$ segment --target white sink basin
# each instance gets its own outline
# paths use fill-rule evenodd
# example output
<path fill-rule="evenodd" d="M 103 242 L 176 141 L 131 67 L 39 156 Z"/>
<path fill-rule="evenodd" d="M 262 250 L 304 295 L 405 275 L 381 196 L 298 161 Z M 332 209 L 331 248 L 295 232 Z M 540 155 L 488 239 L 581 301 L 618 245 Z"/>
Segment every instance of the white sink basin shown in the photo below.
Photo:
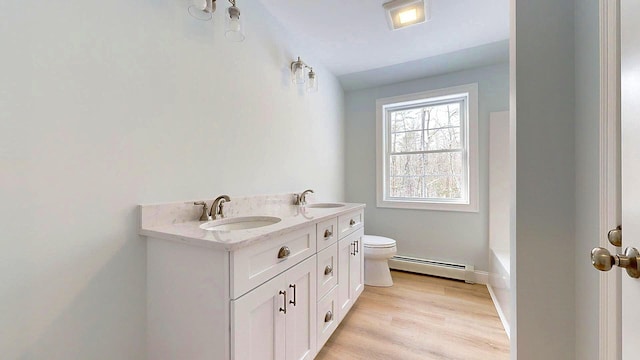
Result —
<path fill-rule="evenodd" d="M 281 218 L 266 216 L 248 216 L 246 217 L 241 217 L 229 218 L 207 222 L 201 225 L 200 228 L 211 231 L 228 231 L 252 229 L 271 225 L 280 222 Z"/>
<path fill-rule="evenodd" d="M 309 208 L 336 208 L 345 206 L 345 204 L 335 203 L 316 203 L 312 204 L 307 204 L 306 207 Z"/>

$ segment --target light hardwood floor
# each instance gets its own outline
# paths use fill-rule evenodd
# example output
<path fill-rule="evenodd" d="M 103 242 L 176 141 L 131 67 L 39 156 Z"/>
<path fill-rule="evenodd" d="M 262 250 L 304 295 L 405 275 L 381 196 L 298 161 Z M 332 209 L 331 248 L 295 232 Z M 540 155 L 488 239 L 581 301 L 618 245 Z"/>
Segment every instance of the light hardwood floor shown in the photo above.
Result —
<path fill-rule="evenodd" d="M 394 286 L 390 288 L 366 287 L 360 298 L 317 356 L 315 360 L 388 359 L 416 360 L 445 359 L 474 360 L 500 360 L 509 358 L 509 342 L 486 287 L 482 285 L 473 285 L 451 280 L 402 272 L 392 271 Z"/>

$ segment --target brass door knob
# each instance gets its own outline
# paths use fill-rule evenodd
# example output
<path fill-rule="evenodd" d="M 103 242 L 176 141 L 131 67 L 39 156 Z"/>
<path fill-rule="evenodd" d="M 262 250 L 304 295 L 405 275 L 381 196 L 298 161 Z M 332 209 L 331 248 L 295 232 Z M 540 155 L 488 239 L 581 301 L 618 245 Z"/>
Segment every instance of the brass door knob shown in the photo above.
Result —
<path fill-rule="evenodd" d="M 607 237 L 609 241 L 613 246 L 620 247 L 622 246 L 622 230 L 621 226 L 619 226 L 615 229 L 613 229 L 608 232 Z"/>
<path fill-rule="evenodd" d="M 607 249 L 600 247 L 595 247 L 591 252 L 591 258 L 592 264 L 597 270 L 604 271 L 609 271 L 615 263 L 615 259 L 614 258 Z"/>
<path fill-rule="evenodd" d="M 626 269 L 629 276 L 633 278 L 640 278 L 640 252 L 635 248 L 630 247 L 626 248 L 624 254 L 612 255 L 610 253 L 606 248 L 596 247 L 591 252 L 591 257 L 592 265 L 597 269 L 601 271 L 609 271 L 615 265 Z"/>

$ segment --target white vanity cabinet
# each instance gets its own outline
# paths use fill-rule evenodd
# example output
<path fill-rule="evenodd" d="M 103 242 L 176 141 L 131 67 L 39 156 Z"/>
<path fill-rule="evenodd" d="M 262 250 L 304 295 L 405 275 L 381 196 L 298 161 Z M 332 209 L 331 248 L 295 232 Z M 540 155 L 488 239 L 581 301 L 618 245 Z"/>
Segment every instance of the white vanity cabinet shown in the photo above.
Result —
<path fill-rule="evenodd" d="M 316 258 L 313 256 L 239 298 L 231 301 L 232 325 L 232 355 L 233 359 L 272 360 L 312 360 L 316 353 Z"/>
<path fill-rule="evenodd" d="M 147 337 L 148 359 L 156 360 L 312 360 L 334 331 L 363 289 L 363 258 L 362 249 L 363 223 L 363 205 L 346 203 L 346 208 L 329 215 L 328 210 L 312 210 L 306 210 L 304 219 L 296 218 L 269 231 L 213 233 L 201 231 L 198 222 L 157 222 L 153 216 L 164 213 L 172 216 L 193 205 L 187 204 L 142 206 L 141 234 L 147 236 Z M 284 205 L 285 209 L 296 214 L 298 209 Z"/>

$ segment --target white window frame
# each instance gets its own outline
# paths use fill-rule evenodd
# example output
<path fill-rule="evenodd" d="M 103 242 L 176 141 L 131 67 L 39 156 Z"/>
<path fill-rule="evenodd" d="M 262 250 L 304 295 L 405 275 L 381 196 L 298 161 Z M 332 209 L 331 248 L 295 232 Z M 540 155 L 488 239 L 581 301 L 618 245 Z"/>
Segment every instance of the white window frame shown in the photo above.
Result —
<path fill-rule="evenodd" d="M 478 155 L 478 83 L 464 85 L 399 96 L 377 99 L 376 104 L 377 125 L 376 137 L 377 207 L 446 211 L 479 212 Z M 466 193 L 463 200 L 459 201 L 444 199 L 421 199 L 417 200 L 403 199 L 392 199 L 387 195 L 388 179 L 389 123 L 387 117 L 388 109 L 459 98 L 462 94 L 466 96 L 466 119 L 461 119 L 462 132 L 463 150 L 463 167 L 465 162 L 467 166 L 466 179 Z"/>

